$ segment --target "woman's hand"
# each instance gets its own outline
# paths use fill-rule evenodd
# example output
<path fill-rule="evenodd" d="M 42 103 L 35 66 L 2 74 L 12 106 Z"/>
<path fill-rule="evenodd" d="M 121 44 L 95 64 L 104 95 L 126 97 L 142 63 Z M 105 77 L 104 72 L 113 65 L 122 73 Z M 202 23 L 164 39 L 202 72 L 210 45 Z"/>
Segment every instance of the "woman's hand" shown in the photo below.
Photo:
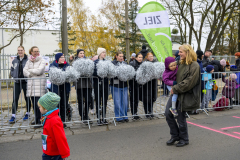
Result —
<path fill-rule="evenodd" d="M 170 94 L 174 94 L 172 88 L 170 92 L 172 93 Z"/>
<path fill-rule="evenodd" d="M 222 73 L 223 76 L 226 76 L 226 73 Z"/>

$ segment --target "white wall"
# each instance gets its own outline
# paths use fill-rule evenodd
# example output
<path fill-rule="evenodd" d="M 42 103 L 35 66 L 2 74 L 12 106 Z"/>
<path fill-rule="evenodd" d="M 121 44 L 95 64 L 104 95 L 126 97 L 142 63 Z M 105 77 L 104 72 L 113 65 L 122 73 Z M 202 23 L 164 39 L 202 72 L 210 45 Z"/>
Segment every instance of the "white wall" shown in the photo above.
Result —
<path fill-rule="evenodd" d="M 59 49 L 58 42 L 59 38 L 59 34 L 54 35 L 51 33 L 59 33 L 59 31 L 57 30 L 37 30 L 33 29 L 35 30 L 30 30 L 25 33 L 24 36 L 24 40 L 23 45 L 25 48 L 25 52 L 28 53 L 29 49 L 33 46 L 38 46 L 41 54 L 42 55 L 50 54 L 55 53 L 54 50 Z M 2 44 L 6 45 L 14 35 L 11 28 L 0 28 L 0 46 L 4 45 Z M 17 54 L 17 47 L 19 46 L 20 42 L 20 38 L 18 38 L 14 40 L 13 41 L 8 47 L 4 48 L 4 54 L 8 54 L 15 55 Z M 2 39 L 3 37 L 4 41 Z"/>

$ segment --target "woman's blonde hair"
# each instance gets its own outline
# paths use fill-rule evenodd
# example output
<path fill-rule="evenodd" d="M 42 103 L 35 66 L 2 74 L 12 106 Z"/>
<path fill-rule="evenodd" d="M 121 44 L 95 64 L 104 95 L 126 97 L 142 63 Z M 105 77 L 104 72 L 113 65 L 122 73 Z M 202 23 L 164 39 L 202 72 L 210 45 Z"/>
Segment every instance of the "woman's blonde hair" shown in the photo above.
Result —
<path fill-rule="evenodd" d="M 197 55 L 195 51 L 193 49 L 191 45 L 187 44 L 184 44 L 180 46 L 179 49 L 182 49 L 185 53 L 186 51 L 186 59 L 180 61 L 181 64 L 185 64 L 189 65 L 190 64 L 194 61 L 197 61 Z"/>
<path fill-rule="evenodd" d="M 147 59 L 149 55 L 153 55 L 154 57 L 153 53 L 149 52 L 148 52 L 144 59 L 144 61 L 147 60 Z"/>

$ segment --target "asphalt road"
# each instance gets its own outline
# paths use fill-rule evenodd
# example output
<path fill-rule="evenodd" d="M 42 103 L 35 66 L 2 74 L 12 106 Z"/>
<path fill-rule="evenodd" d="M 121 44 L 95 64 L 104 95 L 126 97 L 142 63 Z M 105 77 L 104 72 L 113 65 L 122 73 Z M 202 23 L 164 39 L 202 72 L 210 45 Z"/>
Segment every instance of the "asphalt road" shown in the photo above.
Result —
<path fill-rule="evenodd" d="M 69 159 L 74 160 L 118 160 L 122 159 L 127 160 L 176 160 L 235 160 L 240 160 L 240 108 L 227 111 L 210 113 L 209 117 L 203 114 L 187 119 L 189 122 L 189 136 L 190 144 L 184 147 L 179 148 L 174 146 L 166 146 L 166 141 L 170 139 L 169 129 L 165 120 L 163 119 L 147 121 L 143 121 L 120 124 L 116 127 L 112 125 L 108 127 L 110 131 L 106 131 L 106 127 L 97 127 L 90 130 L 86 129 L 75 132 L 75 135 L 68 135 L 67 137 L 71 152 Z M 32 140 L 4 143 L 0 143 L 0 160 L 36 160 L 41 159 L 42 152 L 41 149 L 41 139 L 36 139 Z"/>

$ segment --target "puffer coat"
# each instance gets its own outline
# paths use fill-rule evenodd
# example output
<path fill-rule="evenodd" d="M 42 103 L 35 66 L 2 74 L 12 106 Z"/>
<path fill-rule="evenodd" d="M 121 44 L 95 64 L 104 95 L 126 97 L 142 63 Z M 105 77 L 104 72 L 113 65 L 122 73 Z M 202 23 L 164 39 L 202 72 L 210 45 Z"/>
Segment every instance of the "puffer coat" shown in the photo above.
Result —
<path fill-rule="evenodd" d="M 44 95 L 45 93 L 46 80 L 45 77 L 45 69 L 46 63 L 44 59 L 40 56 L 38 56 L 33 63 L 31 60 L 28 60 L 23 70 L 24 76 L 30 78 L 34 78 L 30 80 L 28 80 L 27 85 L 27 97 L 40 97 Z"/>

